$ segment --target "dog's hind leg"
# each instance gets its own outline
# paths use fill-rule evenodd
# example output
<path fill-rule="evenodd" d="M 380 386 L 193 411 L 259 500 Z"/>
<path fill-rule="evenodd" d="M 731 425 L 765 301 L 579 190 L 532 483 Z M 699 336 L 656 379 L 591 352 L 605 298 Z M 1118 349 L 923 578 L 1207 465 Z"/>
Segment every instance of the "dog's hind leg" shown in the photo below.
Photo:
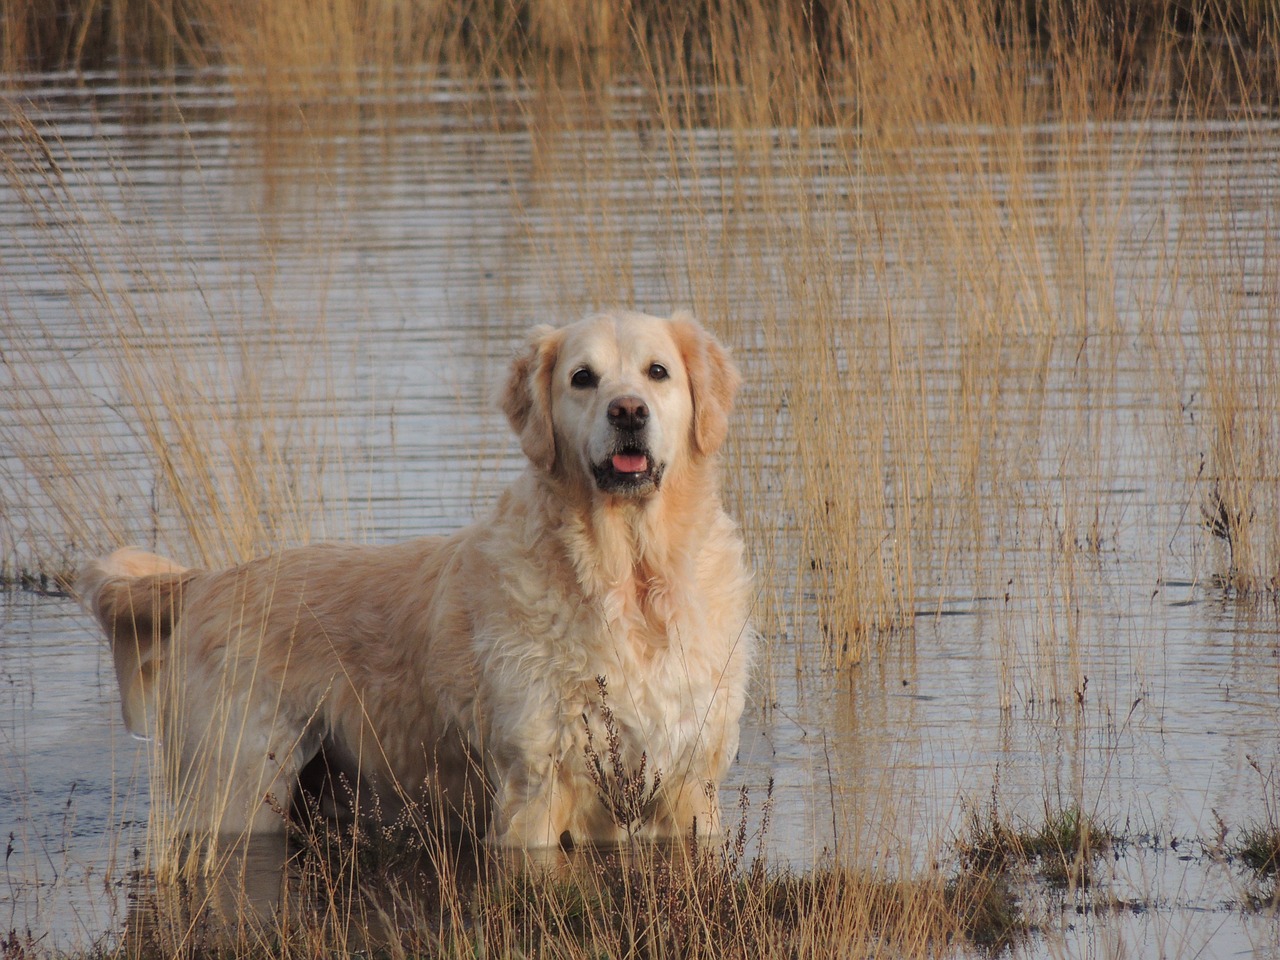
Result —
<path fill-rule="evenodd" d="M 232 840 L 254 834 L 279 833 L 286 829 L 291 800 L 301 770 L 320 748 L 321 735 L 309 718 L 290 715 L 259 684 L 242 696 L 204 697 L 193 691 L 177 699 L 162 733 L 162 753 L 169 796 L 176 798 L 173 811 L 175 832 Z"/>

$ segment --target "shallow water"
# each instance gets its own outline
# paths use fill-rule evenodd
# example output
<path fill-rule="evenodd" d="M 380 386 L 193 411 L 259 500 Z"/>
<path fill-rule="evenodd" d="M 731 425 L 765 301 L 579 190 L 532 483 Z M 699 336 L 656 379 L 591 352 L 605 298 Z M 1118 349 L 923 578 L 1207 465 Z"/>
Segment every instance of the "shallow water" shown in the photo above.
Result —
<path fill-rule="evenodd" d="M 84 495 L 119 524 L 100 538 L 168 543 L 181 526 L 126 414 L 131 399 L 99 357 L 114 322 L 173 351 L 224 417 L 226 383 L 273 403 L 294 433 L 256 435 L 257 472 L 319 490 L 321 509 L 301 509 L 294 527 L 266 519 L 268 539 L 344 536 L 376 541 L 452 529 L 481 511 L 521 461 L 492 402 L 509 348 L 529 323 L 572 319 L 608 287 L 591 250 L 624 251 L 612 296 L 659 311 L 699 291 L 680 269 L 682 214 L 671 198 L 706 189 L 705 219 L 718 216 L 713 169 L 731 147 L 715 130 L 691 130 L 692 173 L 673 172 L 646 131 L 582 129 L 548 145 L 522 118 L 523 95 L 425 81 L 335 117 L 323 133 L 239 97 L 223 77 L 196 76 L 145 107 L 137 90 L 33 79 L 25 111 L 60 159 L 25 154 L 11 126 L 4 149 L 20 165 L 1 191 L 5 369 L 20 384 L 42 369 L 42 405 L 18 389 L 0 395 L 4 415 L 34 436 L 82 434 L 67 462 L 87 477 Z M 1050 342 L 1045 368 L 1014 371 L 1025 421 L 1008 423 L 1009 471 L 978 476 L 1016 509 L 978 548 L 963 541 L 917 575 L 916 620 L 855 666 L 831 671 L 795 628 L 773 624 L 723 802 L 730 811 L 746 785 L 757 820 L 768 781 L 775 783 L 768 855 L 802 868 L 830 856 L 907 871 L 930 861 L 992 797 L 1018 822 L 1074 802 L 1134 840 L 1103 866 L 1106 896 L 1042 903 L 1041 932 L 1018 950 L 1033 955 L 1162 956 L 1225 955 L 1278 947 L 1271 917 L 1239 908 L 1251 889 L 1242 870 L 1205 854 L 1222 823 L 1229 833 L 1261 816 L 1279 746 L 1280 626 L 1274 608 L 1236 601 L 1213 580 L 1215 545 L 1199 523 L 1197 374 L 1163 387 L 1134 343 L 1168 337 L 1172 353 L 1187 349 L 1196 318 L 1179 302 L 1168 324 L 1124 323 L 1150 289 L 1153 267 L 1145 249 L 1120 264 L 1112 332 Z M 0 928 L 28 928 L 50 946 L 69 947 L 119 933 L 149 809 L 146 748 L 122 729 L 109 656 L 69 600 L 13 591 L 0 597 L 0 829 L 12 835 L 0 905 Z M 1181 127 L 1110 128 L 1099 152 L 1143 142 L 1131 180 L 1097 183 L 1099 209 L 1122 192 L 1134 235 L 1176 229 L 1179 193 L 1207 176 L 1232 187 L 1232 240 L 1251 252 L 1273 243 L 1275 127 L 1218 124 L 1197 131 L 1204 155 L 1190 161 Z M 89 552 L 91 533 L 69 527 L 33 477 L 51 464 L 2 447 L 5 539 L 18 566 Z M 739 419 L 769 422 L 769 352 L 750 333 L 776 320 L 729 289 L 724 296 L 748 379 Z M 927 378 L 955 379 L 959 346 L 945 325 L 928 326 L 937 293 L 917 288 L 901 292 Z M 585 160 L 591 187 L 630 216 L 597 222 L 565 200 L 579 186 L 546 161 L 559 153 Z M 744 524 L 764 582 L 788 578 L 756 519 Z M 782 164 L 756 173 L 757 200 L 795 171 Z M 840 174 L 813 170 L 814 195 L 843 191 Z M 851 316 L 873 308 L 884 291 L 870 278 Z M 728 462 L 732 490 L 769 485 Z M 744 463 L 784 473 L 789 449 Z M 1046 131 L 1041 185 L 1052 190 L 1052 131 Z M 622 88 L 612 106 L 623 119 L 642 102 Z M 804 607 L 815 599 L 804 586 L 779 590 Z M 1100 377 L 1076 376 L 1082 362 L 1110 365 Z M 839 157 L 844 139 L 830 131 L 821 151 Z M 1246 300 L 1240 323 L 1270 321 Z M 755 252 L 785 285 L 787 266 Z M 726 234 L 726 258 L 748 255 Z M 1170 414 L 1170 390 L 1192 411 Z M 34 542 L 31 528 L 68 531 Z M 15 184 L 44 184 L 35 201 Z M 867 176 L 878 191 L 909 189 Z M 777 516 L 784 544 L 794 518 Z M 942 148 L 920 163 L 948 163 Z"/>

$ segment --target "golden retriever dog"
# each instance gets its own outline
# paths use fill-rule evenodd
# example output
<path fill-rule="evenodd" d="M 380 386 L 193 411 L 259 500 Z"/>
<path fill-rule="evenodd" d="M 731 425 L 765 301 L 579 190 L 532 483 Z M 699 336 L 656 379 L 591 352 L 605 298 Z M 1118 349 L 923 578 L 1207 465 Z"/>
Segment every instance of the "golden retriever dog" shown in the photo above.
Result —
<path fill-rule="evenodd" d="M 407 801 L 422 799 L 456 823 L 471 816 L 490 842 L 521 847 L 719 832 L 718 786 L 736 753 L 753 637 L 748 618 L 750 578 L 739 533 L 720 503 L 717 460 L 740 376 L 721 345 L 686 313 L 666 318 L 611 311 L 559 329 L 538 327 L 512 364 L 501 404 L 529 462 L 486 519 L 450 535 L 382 546 L 314 544 L 218 571 L 193 570 L 139 550 L 123 548 L 84 570 L 76 590 L 110 638 L 128 728 L 155 737 L 178 827 L 224 835 L 279 830 L 301 772 L 317 755 L 340 774 L 353 807 L 389 818 Z"/>

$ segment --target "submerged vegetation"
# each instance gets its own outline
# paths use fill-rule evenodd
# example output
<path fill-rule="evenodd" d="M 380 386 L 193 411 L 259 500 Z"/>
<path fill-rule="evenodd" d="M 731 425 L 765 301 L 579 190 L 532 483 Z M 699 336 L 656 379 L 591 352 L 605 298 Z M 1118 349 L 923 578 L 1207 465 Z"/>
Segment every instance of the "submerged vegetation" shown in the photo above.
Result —
<path fill-rule="evenodd" d="M 273 204 L 361 204 L 330 189 L 335 169 L 360 170 L 359 137 L 392 155 L 399 130 L 429 111 L 449 112 L 450 130 L 515 144 L 502 180 L 476 187 L 511 194 L 501 235 L 461 230 L 449 240 L 499 275 L 467 310 L 494 331 L 480 351 L 491 368 L 526 318 L 563 320 L 605 304 L 688 305 L 733 345 L 749 377 L 725 459 L 731 511 L 742 520 L 760 578 L 756 617 L 766 638 L 755 698 L 768 715 L 784 675 L 822 701 L 843 679 L 909 659 L 913 624 L 957 602 L 985 604 L 995 659 L 980 679 L 998 687 L 1003 714 L 1048 715 L 1071 751 L 1128 726 L 1140 701 L 1090 683 L 1082 594 L 1113 588 L 1104 570 L 1158 539 L 1133 541 L 1138 525 L 1179 537 L 1178 575 L 1258 610 L 1280 597 L 1280 305 L 1273 161 L 1280 27 L 1272 3 L 928 0 L 454 3 L 12 0 L 3 13 L 0 55 L 9 89 L 2 182 L 22 214 L 7 243 L 0 350 L 0 545 L 5 579 L 50 592 L 87 554 L 138 541 L 197 563 L 223 563 L 322 536 L 366 536 L 376 492 L 364 488 L 380 448 L 351 442 L 395 417 L 374 376 L 357 383 L 345 352 L 364 316 L 329 314 L 344 238 L 342 218 L 306 208 L 294 237 L 272 220 Z M 1024 901 L 1031 884 L 1085 897 L 1104 854 L 1126 842 L 1087 799 L 1100 791 L 1082 766 L 1048 773 L 1071 799 L 1026 825 L 992 803 L 946 851 L 913 830 L 891 783 L 847 808 L 831 786 L 860 773 L 861 756 L 830 756 L 822 739 L 835 854 L 802 873 L 746 857 L 743 831 L 725 846 L 581 853 L 553 870 L 512 871 L 443 838 L 302 836 L 278 911 L 231 910 L 233 952 L 281 956 L 375 949 L 389 956 L 922 956 L 1011 945 L 1037 926 Z M 189 131 L 204 119 L 180 110 L 175 90 L 196 76 L 224 84 L 260 179 L 258 235 L 214 238 L 211 247 L 249 243 L 261 266 L 228 303 L 188 249 L 135 201 L 132 170 L 95 178 L 43 117 L 38 69 L 81 70 L 84 95 L 136 97 L 138 130 L 159 117 Z M 141 893 L 125 947 L 145 956 L 214 954 L 227 948 L 213 893 L 181 884 Z M 1269 776 L 1266 815 L 1225 852 L 1254 870 L 1274 873 L 1278 820 Z M 275 287 L 286 262 L 315 264 L 306 310 Z M 489 493 L 501 454 L 471 446 L 477 502 Z M 203 217 L 201 143 L 192 136 L 187 202 Z M 1171 550 L 1164 536 L 1143 600 L 1162 588 Z M 37 949 L 15 933 L 0 948 L 6 959 Z M 1126 494 L 1136 482 L 1157 489 L 1138 511 Z"/>

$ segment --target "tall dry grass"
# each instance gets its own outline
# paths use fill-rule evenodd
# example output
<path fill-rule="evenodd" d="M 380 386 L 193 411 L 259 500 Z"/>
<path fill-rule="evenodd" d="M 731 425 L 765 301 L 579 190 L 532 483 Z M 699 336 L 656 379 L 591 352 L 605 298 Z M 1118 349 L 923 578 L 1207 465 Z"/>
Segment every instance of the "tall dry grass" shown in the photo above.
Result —
<path fill-rule="evenodd" d="M 514 239 L 506 256 L 533 280 L 494 312 L 564 319 L 610 303 L 687 304 L 730 341 L 750 376 L 725 463 L 733 511 L 744 524 L 760 576 L 757 617 L 767 638 L 760 694 L 769 703 L 778 676 L 872 661 L 923 617 L 958 599 L 995 612 L 1002 705 L 1084 703 L 1085 597 L 1130 520 L 1103 491 L 1124 486 L 1136 463 L 1161 471 L 1204 545 L 1222 541 L 1213 569 L 1240 594 L 1274 594 L 1280 536 L 1274 250 L 1233 241 L 1273 235 L 1258 106 L 1270 96 L 1277 22 L 1264 6 L 1134 4 L 1123 17 L 1105 3 L 998 4 L 973 0 L 904 0 L 797 5 L 787 17 L 765 2 L 682 5 L 536 4 L 242 4 L 195 0 L 167 10 L 146 55 L 163 64 L 224 64 L 244 109 L 323 141 L 335 122 L 394 144 L 395 111 L 431 109 L 418 95 L 443 76 L 475 96 L 472 130 L 524 136 L 530 162 L 512 192 Z M 37 321 L 8 325 L 15 413 L 5 436 L 23 469 L 16 495 L 52 505 L 50 513 L 8 503 L 10 551 L 61 567 L 107 541 L 149 539 L 215 562 L 306 539 L 325 524 L 326 483 L 349 467 L 334 442 L 347 400 L 296 346 L 315 330 L 285 326 L 261 344 L 256 321 L 233 327 L 156 275 L 154 251 L 66 189 L 71 160 L 29 123 L 6 177 L 69 253 L 59 275 L 77 291 L 88 353 L 73 359 Z M 783 935 L 769 887 L 736 887 L 737 945 L 837 943 L 865 950 L 888 928 L 898 954 L 927 955 L 956 932 L 956 911 L 934 913 L 948 876 L 930 872 L 887 913 L 873 888 L 841 879 L 840 896 L 786 915 Z M 487 892 L 443 928 L 394 896 L 381 904 L 434 949 L 471 950 L 477 914 L 506 946 L 565 941 L 562 952 L 636 946 L 594 919 L 611 892 L 541 887 L 515 895 Z M 842 854 L 855 862 L 874 848 L 861 834 L 872 813 L 902 865 L 922 862 L 936 838 L 900 836 L 911 815 L 875 792 L 832 801 Z M 1249 176 L 1232 191 L 1214 152 L 1223 117 Z M 1151 179 L 1163 153 L 1195 181 L 1177 195 Z M 155 281 L 141 294 L 122 282 L 103 249 L 126 251 L 132 272 Z M 149 530 L 121 528 L 120 503 L 155 502 Z M 75 20 L 83 36 L 48 48 L 77 63 L 100 21 Z M 31 55 L 11 18 L 6 41 L 11 64 Z M 628 917 L 663 891 L 625 887 Z M 88 399 L 77 415 L 58 407 L 69 381 Z M 829 782 L 850 779 L 857 758 L 833 758 Z M 150 473 L 124 478 L 114 468 L 125 452 Z M 696 899 L 689 929 L 717 929 Z M 673 888 L 707 893 L 707 878 L 692 873 Z M 141 55 L 102 27 L 132 69 Z M 1089 785 L 1077 778 L 1065 789 L 1082 810 Z"/>
<path fill-rule="evenodd" d="M 1135 306 L 1121 283 L 1125 262 L 1150 257 L 1166 272 L 1149 280 L 1161 297 L 1181 287 L 1180 263 L 1150 236 L 1146 198 L 1133 199 L 1159 117 L 1206 118 L 1260 93 L 1260 51 L 1211 56 L 1213 25 L 1186 40 L 1116 23 L 1099 8 L 1049 8 L 1034 27 L 982 3 L 846 6 L 826 24 L 822 47 L 804 18 L 776 22 L 765 8 L 745 5 L 664 49 L 647 50 L 640 79 L 651 113 L 633 124 L 581 120 L 610 107 L 605 94 L 583 77 L 564 94 L 564 81 L 550 72 L 533 139 L 546 184 L 527 205 L 531 249 L 554 303 L 576 307 L 654 295 L 693 302 L 702 315 L 729 323 L 756 367 L 758 430 L 744 446 L 749 466 L 734 473 L 744 517 L 768 575 L 761 603 L 772 634 L 816 639 L 836 663 L 862 659 L 876 638 L 908 627 L 930 598 L 1007 592 L 1051 598 L 1034 628 L 1051 674 L 1079 628 L 1070 615 L 1082 560 L 1115 534 L 1097 496 L 1126 466 L 1107 440 L 1119 433 L 1114 411 L 1092 401 L 1113 389 L 1127 367 L 1150 365 L 1162 405 L 1185 399 L 1186 371 L 1161 342 L 1181 338 L 1156 300 Z M 1038 678 L 1038 697 L 1065 703 L 1080 676 Z M 1041 539 L 1070 547 L 1028 567 L 1018 545 Z M 664 139 L 657 164 L 636 162 L 652 123 Z M 633 197 L 620 196 L 609 185 L 640 169 L 649 180 Z M 636 276 L 637 250 L 660 252 L 654 276 Z M 1144 336 L 1154 355 L 1138 356 L 1128 343 Z M 1195 145 L 1176 134 L 1174 150 L 1188 153 Z M 707 64 L 711 86 L 688 63 Z M 1077 406 L 1057 407 L 1064 392 Z"/>
<path fill-rule="evenodd" d="M 339 406 L 346 418 L 353 413 L 336 381 L 341 364 L 329 358 L 324 314 L 298 317 L 277 312 L 270 293 L 270 270 L 259 272 L 243 303 L 212 300 L 183 267 L 183 240 L 133 211 L 122 216 L 118 205 L 132 195 L 128 171 L 106 164 L 107 188 L 84 190 L 70 187 L 104 175 L 102 167 L 86 172 L 58 141 L 46 139 L 26 111 L 11 103 L 7 119 L 16 133 L 3 160 L 7 185 L 18 194 L 36 232 L 48 235 L 38 254 L 12 249 L 11 267 L 26 277 L 38 275 L 58 291 L 70 314 L 51 324 L 28 288 L 3 298 L 6 426 L 4 569 L 8 578 L 35 571 L 64 579 L 85 558 L 127 543 L 143 544 L 199 564 L 235 563 L 287 543 L 305 542 L 319 533 L 348 531 L 359 520 L 325 507 L 328 493 L 349 488 L 360 466 L 335 434 Z"/>

